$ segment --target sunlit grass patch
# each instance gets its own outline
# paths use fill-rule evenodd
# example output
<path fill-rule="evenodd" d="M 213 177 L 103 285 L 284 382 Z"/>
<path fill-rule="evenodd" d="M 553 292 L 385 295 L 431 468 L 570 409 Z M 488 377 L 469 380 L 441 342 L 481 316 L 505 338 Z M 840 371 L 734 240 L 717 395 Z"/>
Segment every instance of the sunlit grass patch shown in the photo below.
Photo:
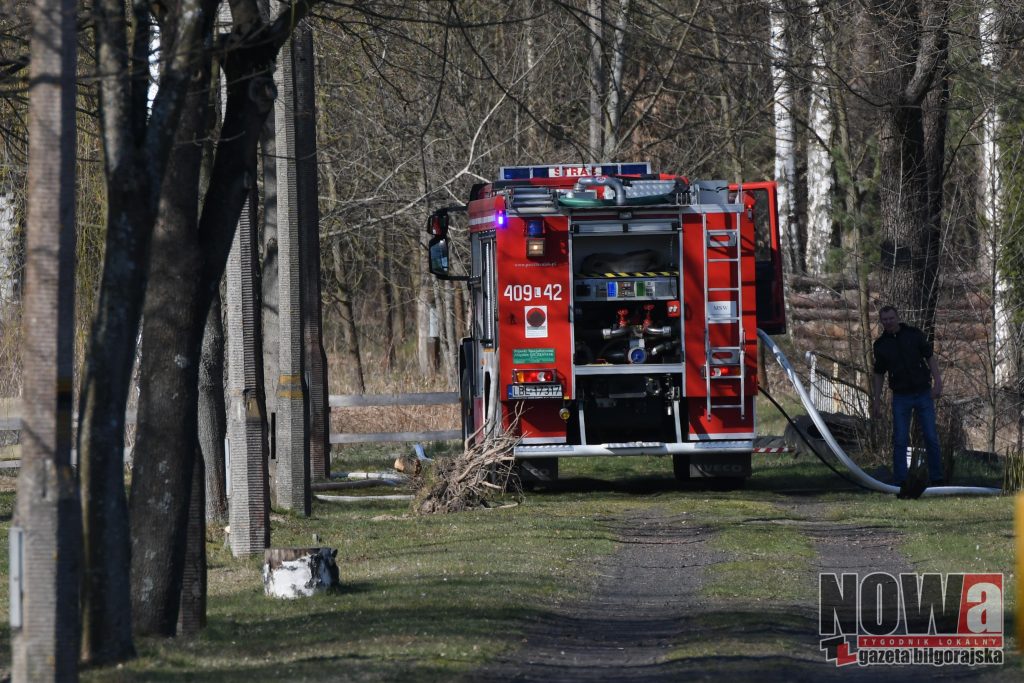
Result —
<path fill-rule="evenodd" d="M 712 565 L 706 571 L 705 594 L 715 598 L 742 600 L 748 603 L 797 602 L 806 601 L 806 576 L 809 572 L 810 562 L 816 555 L 811 540 L 797 529 L 769 521 L 752 521 L 735 523 L 719 527 L 716 536 L 709 544 L 712 549 L 727 552 L 730 560 Z"/>

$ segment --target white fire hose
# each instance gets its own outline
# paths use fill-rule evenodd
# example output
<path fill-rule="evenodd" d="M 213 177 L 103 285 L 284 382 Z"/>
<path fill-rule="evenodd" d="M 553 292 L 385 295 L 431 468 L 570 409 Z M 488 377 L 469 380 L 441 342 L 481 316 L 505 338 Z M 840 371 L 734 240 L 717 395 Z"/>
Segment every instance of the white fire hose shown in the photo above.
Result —
<path fill-rule="evenodd" d="M 900 492 L 900 487 L 882 482 L 870 476 L 851 460 L 837 442 L 811 400 L 799 377 L 778 345 L 762 330 L 758 328 L 758 334 L 763 343 L 768 347 L 796 390 L 807 413 L 829 447 L 858 483 L 869 489 L 885 493 L 896 494 Z M 997 495 L 1004 492 L 998 488 L 967 486 L 941 486 L 926 488 L 922 496 L 979 495 Z"/>

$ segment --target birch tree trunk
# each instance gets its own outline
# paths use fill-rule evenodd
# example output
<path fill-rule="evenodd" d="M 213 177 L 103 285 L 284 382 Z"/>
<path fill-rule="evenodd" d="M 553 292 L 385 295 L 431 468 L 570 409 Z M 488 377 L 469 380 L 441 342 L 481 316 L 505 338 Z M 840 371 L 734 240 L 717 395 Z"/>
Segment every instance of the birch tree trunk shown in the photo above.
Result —
<path fill-rule="evenodd" d="M 795 207 L 796 171 L 796 139 L 794 119 L 795 103 L 789 67 L 792 62 L 789 22 L 790 18 L 782 0 L 770 0 L 769 10 L 770 20 L 770 51 L 772 62 L 772 75 L 775 97 L 773 108 L 775 127 L 775 176 L 777 183 L 777 197 L 780 238 L 782 245 L 786 273 L 804 273 L 803 251 Z"/>
<path fill-rule="evenodd" d="M 589 124 L 588 147 L 589 161 L 594 162 L 602 161 L 600 157 L 604 150 L 603 135 L 604 123 L 603 119 L 605 90 L 603 56 L 603 0 L 587 0 L 587 18 L 589 54 Z"/>
<path fill-rule="evenodd" d="M 418 365 L 421 377 L 427 378 L 432 376 L 436 370 L 436 351 L 437 339 L 431 335 L 431 317 L 433 313 L 433 293 L 432 276 L 427 269 L 426 258 L 420 257 L 418 261 L 416 310 L 417 336 L 418 343 L 417 352 Z"/>
<path fill-rule="evenodd" d="M 21 556 L 10 558 L 22 581 L 11 598 L 12 680 L 18 683 L 77 680 L 80 638 L 79 605 L 82 529 L 77 487 L 71 466 L 74 315 L 76 100 L 76 4 L 70 0 L 35 0 L 31 8 L 31 46 L 26 286 L 23 321 L 23 427 L 21 433 L 22 460 L 11 537 L 21 539 Z"/>
<path fill-rule="evenodd" d="M 614 27 L 613 50 L 611 58 L 605 117 L 605 124 L 602 159 L 613 160 L 618 158 L 619 133 L 622 111 L 623 74 L 625 65 L 626 38 L 630 11 L 630 0 L 619 0 L 615 14 Z"/>
<path fill-rule="evenodd" d="M 808 6 L 811 49 L 810 92 L 807 126 L 807 238 L 806 243 L 807 271 L 810 275 L 819 277 L 825 275 L 826 259 L 832 246 L 834 235 L 833 210 L 834 173 L 832 153 L 834 124 L 830 87 L 830 73 L 825 62 L 826 48 L 826 24 L 823 15 L 830 0 L 808 0 Z"/>
<path fill-rule="evenodd" d="M 17 266 L 15 258 L 15 251 L 16 219 L 14 194 L 10 192 L 4 187 L 0 185 L 0 323 L 6 322 L 6 310 L 15 302 L 15 286 L 17 275 Z"/>
<path fill-rule="evenodd" d="M 533 15 L 537 11 L 538 7 L 536 0 L 529 0 L 528 7 L 529 15 L 523 25 L 525 36 L 525 50 L 526 72 L 523 79 L 524 94 L 523 103 L 528 111 L 535 111 L 535 95 L 538 85 L 535 71 L 538 64 L 537 57 L 537 44 L 536 37 L 537 23 Z M 527 154 L 536 153 L 538 144 L 538 127 L 535 122 L 531 122 L 525 130 L 525 138 L 520 149 Z"/>
<path fill-rule="evenodd" d="M 981 43 L 980 56 L 985 82 L 993 85 L 985 91 L 978 184 L 979 190 L 980 211 L 983 221 L 981 269 L 991 277 L 993 334 L 992 351 L 992 374 L 993 386 L 1004 386 L 1012 381 L 1014 374 L 1013 360 L 1014 353 L 1010 314 L 1008 308 L 1009 285 L 1000 268 L 999 260 L 1002 249 L 1004 201 L 1003 183 L 1001 174 L 1000 141 L 1003 125 L 998 99 L 994 92 L 1002 62 L 1000 50 L 1001 29 L 1000 8 L 989 0 L 983 3 L 979 16 L 979 29 Z"/>

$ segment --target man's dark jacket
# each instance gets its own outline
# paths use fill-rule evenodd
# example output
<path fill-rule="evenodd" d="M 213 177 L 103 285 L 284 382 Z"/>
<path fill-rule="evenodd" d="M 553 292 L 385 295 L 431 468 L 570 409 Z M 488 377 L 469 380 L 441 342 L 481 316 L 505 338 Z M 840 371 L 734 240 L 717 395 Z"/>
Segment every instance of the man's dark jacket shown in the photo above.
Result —
<path fill-rule="evenodd" d="M 883 374 L 888 373 L 889 385 L 894 394 L 904 394 L 921 393 L 930 389 L 932 377 L 928 362 L 933 353 L 932 345 L 920 329 L 901 323 L 898 331 L 894 333 L 884 332 L 874 343 L 874 373 Z"/>

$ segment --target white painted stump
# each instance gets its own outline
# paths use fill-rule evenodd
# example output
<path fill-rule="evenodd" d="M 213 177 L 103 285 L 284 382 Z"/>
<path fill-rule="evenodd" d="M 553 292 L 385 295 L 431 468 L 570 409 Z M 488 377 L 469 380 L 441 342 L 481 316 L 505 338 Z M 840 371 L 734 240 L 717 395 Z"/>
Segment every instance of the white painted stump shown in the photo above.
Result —
<path fill-rule="evenodd" d="M 274 597 L 292 599 L 311 595 L 340 587 L 339 572 L 336 562 L 337 549 L 324 547 L 318 548 L 271 548 L 265 550 L 265 561 L 263 567 L 263 577 L 266 595 Z"/>

